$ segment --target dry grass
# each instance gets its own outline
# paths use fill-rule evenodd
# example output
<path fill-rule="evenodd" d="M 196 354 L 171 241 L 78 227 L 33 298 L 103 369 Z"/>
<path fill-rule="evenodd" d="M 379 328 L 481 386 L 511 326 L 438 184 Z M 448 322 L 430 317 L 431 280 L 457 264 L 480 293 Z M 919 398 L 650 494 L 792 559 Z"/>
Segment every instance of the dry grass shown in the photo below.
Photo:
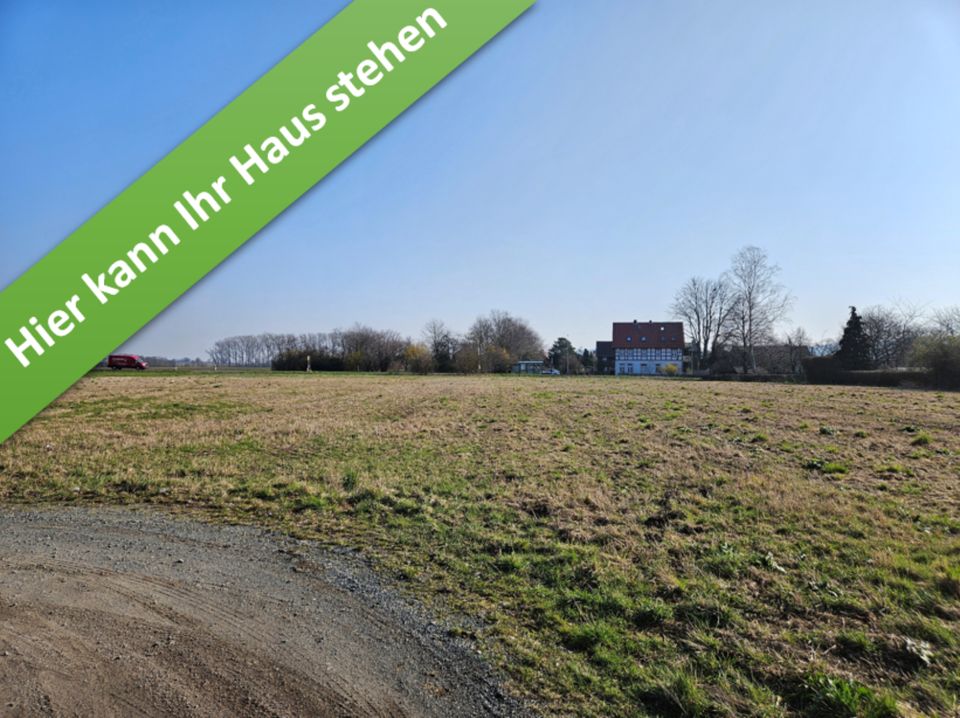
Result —
<path fill-rule="evenodd" d="M 838 715 L 955 714 L 960 683 L 960 395 L 873 389 L 646 380 L 464 377 L 154 375 L 87 378 L 0 449 L 0 497 L 12 501 L 152 502 L 191 506 L 212 515 L 250 520 L 364 549 L 423 596 L 482 621 L 458 629 L 476 634 L 520 690 L 540 701 L 547 713 L 586 715 Z"/>

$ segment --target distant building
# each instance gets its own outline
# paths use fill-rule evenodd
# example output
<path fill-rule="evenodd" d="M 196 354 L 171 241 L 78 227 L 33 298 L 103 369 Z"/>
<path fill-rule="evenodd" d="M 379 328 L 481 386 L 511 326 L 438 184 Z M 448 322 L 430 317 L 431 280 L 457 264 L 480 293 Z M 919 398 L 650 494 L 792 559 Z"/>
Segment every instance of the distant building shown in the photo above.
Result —
<path fill-rule="evenodd" d="M 613 353 L 614 374 L 619 375 L 656 375 L 664 372 L 666 367 L 671 365 L 675 367 L 677 373 L 684 373 L 684 352 L 685 348 L 683 324 L 679 322 L 642 322 L 633 321 L 613 323 L 613 339 L 610 343 Z M 598 359 L 601 344 L 598 342 Z"/>
<path fill-rule="evenodd" d="M 544 370 L 544 361 L 520 361 L 513 365 L 512 370 L 513 373 L 524 374 L 535 374 L 540 375 Z"/>
<path fill-rule="evenodd" d="M 601 374 L 614 374 L 614 362 L 615 356 L 612 341 L 597 341 L 595 353 L 596 359 L 596 373 Z"/>

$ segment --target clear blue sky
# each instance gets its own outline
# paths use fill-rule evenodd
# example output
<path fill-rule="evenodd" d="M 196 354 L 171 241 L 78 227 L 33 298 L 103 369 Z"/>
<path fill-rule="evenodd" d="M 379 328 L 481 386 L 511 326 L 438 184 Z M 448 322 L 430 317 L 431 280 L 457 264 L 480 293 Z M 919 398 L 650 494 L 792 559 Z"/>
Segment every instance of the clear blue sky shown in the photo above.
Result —
<path fill-rule="evenodd" d="M 930 307 L 960 303 L 960 5 L 954 0 L 669 0 L 540 0 L 535 8 L 132 340 L 127 348 L 144 354 L 199 355 L 218 337 L 239 333 L 324 331 L 357 321 L 414 335 L 434 316 L 463 331 L 476 315 L 497 307 L 527 318 L 548 341 L 563 333 L 581 347 L 608 335 L 611 320 L 666 318 L 671 296 L 688 275 L 718 275 L 738 246 L 754 243 L 770 252 L 797 301 L 788 326 L 803 325 L 816 340 L 836 332 L 849 306 L 906 301 Z M 0 286 L 7 285 L 344 6 L 343 0 L 181 3 L 0 0 Z"/>

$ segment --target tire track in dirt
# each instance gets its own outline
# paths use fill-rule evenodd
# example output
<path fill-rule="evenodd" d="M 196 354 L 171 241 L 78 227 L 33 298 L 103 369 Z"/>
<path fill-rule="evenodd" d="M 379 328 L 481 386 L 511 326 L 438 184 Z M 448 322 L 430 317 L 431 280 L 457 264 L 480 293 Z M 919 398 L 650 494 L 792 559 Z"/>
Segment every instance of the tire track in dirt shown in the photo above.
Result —
<path fill-rule="evenodd" d="M 60 509 L 44 511 L 0 509 L 0 714 L 7 716 L 86 715 L 109 716 L 349 716 L 391 718 L 410 716 L 518 716 L 530 714 L 503 693 L 494 675 L 469 645 L 454 639 L 422 609 L 383 585 L 358 556 L 244 527 L 221 527 L 175 519 L 154 512 L 111 509 Z"/>

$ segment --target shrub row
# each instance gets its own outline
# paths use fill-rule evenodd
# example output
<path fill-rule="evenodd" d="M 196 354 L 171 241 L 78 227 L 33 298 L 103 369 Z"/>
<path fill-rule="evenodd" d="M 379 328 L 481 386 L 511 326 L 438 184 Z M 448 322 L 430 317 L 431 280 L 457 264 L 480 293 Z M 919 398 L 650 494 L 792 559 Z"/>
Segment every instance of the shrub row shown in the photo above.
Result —
<path fill-rule="evenodd" d="M 815 357 L 802 360 L 805 375 L 808 382 L 814 384 L 828 384 L 862 386 L 893 387 L 929 386 L 934 384 L 934 375 L 926 369 L 894 370 L 844 370 L 836 357 Z"/>
<path fill-rule="evenodd" d="M 300 350 L 290 350 L 282 353 L 272 361 L 272 370 L 277 371 L 293 371 L 304 372 L 307 368 L 307 357 L 310 356 L 310 366 L 313 371 L 343 371 L 345 367 L 344 362 L 341 358 L 317 351 L 311 352 Z"/>
<path fill-rule="evenodd" d="M 705 373 L 701 376 L 704 380 L 715 381 L 728 381 L 762 383 L 796 383 L 799 379 L 798 375 L 792 374 L 773 373 L 751 374 L 724 373 Z"/>
<path fill-rule="evenodd" d="M 914 350 L 914 362 L 929 369 L 933 385 L 944 388 L 960 389 L 960 336 L 941 336 L 939 337 L 926 337 L 919 340 Z"/>

